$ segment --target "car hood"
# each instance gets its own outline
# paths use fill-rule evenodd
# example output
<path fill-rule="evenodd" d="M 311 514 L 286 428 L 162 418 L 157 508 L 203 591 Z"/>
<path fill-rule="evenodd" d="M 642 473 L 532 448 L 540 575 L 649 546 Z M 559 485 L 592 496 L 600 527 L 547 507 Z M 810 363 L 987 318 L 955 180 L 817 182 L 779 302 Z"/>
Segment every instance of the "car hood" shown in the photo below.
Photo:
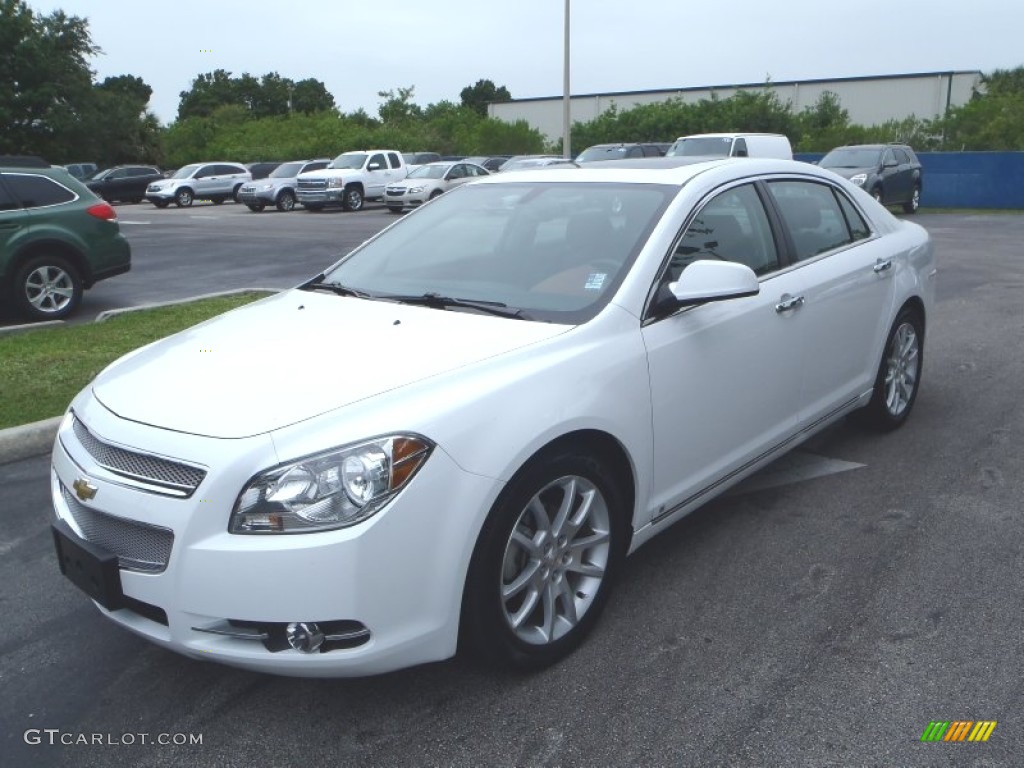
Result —
<path fill-rule="evenodd" d="M 831 167 L 821 166 L 824 168 L 845 178 L 849 179 L 858 174 L 871 174 L 875 172 L 877 168 L 871 167 L 857 167 L 853 168 L 847 167 Z"/>
<path fill-rule="evenodd" d="M 92 383 L 92 393 L 105 407 L 122 418 L 175 431 L 220 438 L 239 438 L 272 431 L 341 407 L 559 335 L 571 326 L 525 321 L 458 311 L 450 311 L 338 296 L 329 293 L 292 290 L 226 314 L 129 354 L 103 371 Z"/>

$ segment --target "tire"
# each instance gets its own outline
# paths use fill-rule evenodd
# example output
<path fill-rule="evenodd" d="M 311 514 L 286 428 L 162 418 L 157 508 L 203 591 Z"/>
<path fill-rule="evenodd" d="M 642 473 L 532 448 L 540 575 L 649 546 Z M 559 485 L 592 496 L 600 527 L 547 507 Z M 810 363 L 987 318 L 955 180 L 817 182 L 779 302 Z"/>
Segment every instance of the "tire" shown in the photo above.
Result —
<path fill-rule="evenodd" d="M 517 473 L 498 498 L 478 538 L 466 580 L 460 629 L 463 645 L 492 664 L 526 670 L 543 668 L 561 659 L 577 647 L 596 624 L 626 550 L 626 513 L 615 475 L 602 460 L 574 453 L 564 452 L 537 457 Z M 558 514 L 569 493 L 573 501 L 567 515 Z"/>
<path fill-rule="evenodd" d="M 143 201 L 144 197 L 133 197 L 129 202 L 133 204 L 139 204 Z"/>
<path fill-rule="evenodd" d="M 883 192 L 881 186 L 876 186 L 870 193 L 875 200 L 880 204 L 885 205 L 883 198 Z"/>
<path fill-rule="evenodd" d="M 252 211 L 258 213 L 263 211 L 266 205 L 262 203 L 257 203 L 255 204 L 248 204 L 247 207 Z"/>
<path fill-rule="evenodd" d="M 401 214 L 403 211 L 403 207 L 395 206 L 388 206 L 389 213 L 394 214 Z"/>
<path fill-rule="evenodd" d="M 919 313 L 909 308 L 904 308 L 897 317 L 888 335 L 877 373 L 871 400 L 858 415 L 862 423 L 878 431 L 891 431 L 901 426 L 906 421 L 915 402 L 919 388 L 923 362 L 924 325 Z"/>
<path fill-rule="evenodd" d="M 323 210 L 324 206 L 323 204 L 303 204 L 307 211 L 312 212 L 319 212 Z"/>
<path fill-rule="evenodd" d="M 912 214 L 916 213 L 920 206 L 920 200 L 921 188 L 916 183 L 913 189 L 911 199 L 901 205 L 905 214 Z"/>
<path fill-rule="evenodd" d="M 34 320 L 56 320 L 65 318 L 76 310 L 81 301 L 84 288 L 78 269 L 63 256 L 42 254 L 31 258 L 16 271 L 13 287 L 15 304 L 21 315 Z"/>
<path fill-rule="evenodd" d="M 289 212 L 295 209 L 296 199 L 294 193 L 287 189 L 281 191 L 278 196 L 275 204 L 278 211 L 285 212 Z"/>
<path fill-rule="evenodd" d="M 214 205 L 220 205 L 224 203 L 225 201 L 223 197 L 211 197 L 210 200 Z"/>
<path fill-rule="evenodd" d="M 430 194 L 428 200 L 432 200 L 442 195 L 443 191 L 438 189 L 436 190 L 435 190 Z"/>
<path fill-rule="evenodd" d="M 185 188 L 181 188 L 176 192 L 174 200 L 177 207 L 190 207 L 193 203 L 193 195 L 192 190 Z"/>
<path fill-rule="evenodd" d="M 171 201 L 161 200 L 154 200 L 153 205 L 159 209 L 166 209 L 169 205 Z"/>
<path fill-rule="evenodd" d="M 233 189 L 231 196 L 235 203 L 239 203 L 240 201 L 238 196 L 241 188 L 243 184 L 237 184 Z"/>
<path fill-rule="evenodd" d="M 364 206 L 364 198 L 362 189 L 356 185 L 351 185 L 345 188 L 343 199 L 343 207 L 345 211 L 355 212 L 361 210 Z"/>

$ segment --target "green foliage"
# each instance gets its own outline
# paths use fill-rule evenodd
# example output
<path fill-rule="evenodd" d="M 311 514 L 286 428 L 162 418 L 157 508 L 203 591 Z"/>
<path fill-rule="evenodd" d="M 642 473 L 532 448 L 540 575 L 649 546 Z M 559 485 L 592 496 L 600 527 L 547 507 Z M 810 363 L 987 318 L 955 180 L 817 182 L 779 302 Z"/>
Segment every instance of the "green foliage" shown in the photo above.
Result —
<path fill-rule="evenodd" d="M 506 86 L 496 86 L 494 82 L 488 79 L 480 79 L 474 85 L 465 87 L 460 93 L 461 105 L 473 110 L 481 117 L 487 117 L 487 106 L 489 102 L 510 101 L 512 97 Z"/>
<path fill-rule="evenodd" d="M 246 73 L 236 77 L 222 68 L 212 72 L 199 74 L 192 82 L 190 89 L 180 93 L 178 120 L 199 117 L 210 117 L 218 108 L 231 105 L 243 107 L 253 118 L 260 118 L 286 115 L 293 111 L 307 114 L 334 109 L 334 100 L 322 82 L 310 78 L 295 82 L 274 72 L 268 73 L 259 78 Z"/>

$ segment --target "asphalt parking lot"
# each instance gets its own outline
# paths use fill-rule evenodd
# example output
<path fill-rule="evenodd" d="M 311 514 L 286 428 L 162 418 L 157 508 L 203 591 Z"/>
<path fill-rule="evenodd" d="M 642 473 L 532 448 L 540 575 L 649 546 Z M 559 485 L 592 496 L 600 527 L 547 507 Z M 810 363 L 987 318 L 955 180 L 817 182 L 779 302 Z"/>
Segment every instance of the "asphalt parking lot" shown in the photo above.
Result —
<path fill-rule="evenodd" d="M 44 456 L 0 466 L 0 599 L 5 616 L 0 628 L 0 751 L 5 765 L 288 765 L 306 762 L 348 766 L 734 766 L 1019 765 L 1024 748 L 1024 624 L 1019 588 L 1024 567 L 1024 411 L 1020 396 L 1024 370 L 1024 215 L 919 215 L 935 240 L 939 262 L 939 301 L 926 333 L 924 379 L 915 411 L 904 428 L 882 438 L 842 422 L 804 446 L 788 464 L 768 468 L 744 488 L 701 509 L 631 556 L 608 610 L 588 643 L 558 667 L 529 676 L 499 674 L 459 659 L 363 680 L 299 680 L 269 677 L 185 659 L 136 638 L 107 621 L 58 572 L 49 531 L 48 462 Z M 135 256 L 134 270 L 87 293 L 82 313 L 247 286 L 284 288 L 312 275 L 396 218 L 376 207 L 356 214 L 252 213 L 236 205 L 159 211 L 145 205 L 118 207 Z M 921 743 L 922 731 L 934 720 L 993 720 L 999 722 L 987 743 Z M 146 743 L 164 734 L 200 735 L 202 744 Z M 57 729 L 78 744 L 49 744 L 46 729 Z M 799 470 L 809 463 L 831 468 L 816 475 Z"/>

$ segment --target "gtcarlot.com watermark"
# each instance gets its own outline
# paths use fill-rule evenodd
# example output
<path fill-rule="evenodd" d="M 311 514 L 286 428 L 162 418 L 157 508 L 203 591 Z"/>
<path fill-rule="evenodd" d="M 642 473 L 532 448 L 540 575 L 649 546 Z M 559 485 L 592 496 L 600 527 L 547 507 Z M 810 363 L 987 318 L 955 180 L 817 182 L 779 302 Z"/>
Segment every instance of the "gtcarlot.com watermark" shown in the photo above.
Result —
<path fill-rule="evenodd" d="M 29 745 L 56 745 L 123 746 L 146 745 L 175 746 L 194 746 L 203 744 L 203 733 L 159 733 L 155 734 L 146 732 L 132 733 L 78 733 L 48 728 L 45 729 L 27 729 L 23 735 L 24 742 Z"/>

